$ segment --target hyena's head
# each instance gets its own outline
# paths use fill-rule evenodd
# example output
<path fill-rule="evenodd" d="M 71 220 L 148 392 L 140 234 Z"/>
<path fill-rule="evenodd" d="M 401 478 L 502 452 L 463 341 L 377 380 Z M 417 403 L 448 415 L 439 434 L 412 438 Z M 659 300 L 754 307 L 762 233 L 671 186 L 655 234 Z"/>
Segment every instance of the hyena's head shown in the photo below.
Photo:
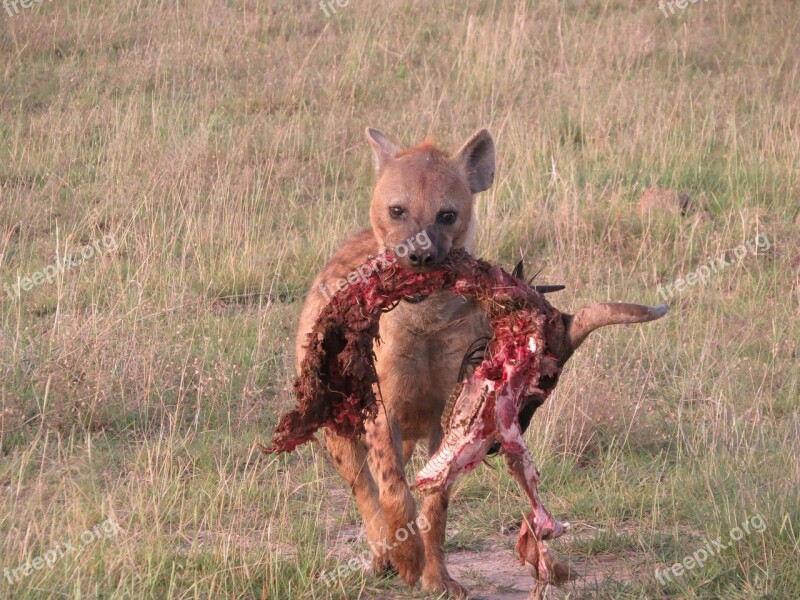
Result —
<path fill-rule="evenodd" d="M 463 247 L 470 251 L 476 222 L 472 195 L 490 188 L 495 170 L 495 153 L 493 140 L 488 131 L 482 130 L 473 135 L 452 157 L 428 143 L 402 150 L 378 130 L 367 128 L 367 138 L 374 151 L 377 179 L 373 193 L 370 213 L 372 228 L 382 248 L 392 250 L 405 267 L 422 270 L 438 265 L 452 248 Z"/>

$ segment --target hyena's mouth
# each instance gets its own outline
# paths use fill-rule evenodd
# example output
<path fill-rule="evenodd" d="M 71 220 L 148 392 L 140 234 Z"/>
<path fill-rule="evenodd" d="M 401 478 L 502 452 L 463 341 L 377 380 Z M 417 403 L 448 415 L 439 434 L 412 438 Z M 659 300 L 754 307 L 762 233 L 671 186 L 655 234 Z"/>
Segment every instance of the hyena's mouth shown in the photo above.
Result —
<path fill-rule="evenodd" d="M 312 438 L 319 428 L 328 427 L 341 436 L 351 438 L 364 433 L 364 422 L 378 414 L 373 384 L 377 382 L 372 347 L 378 336 L 378 322 L 382 313 L 405 299 L 422 298 L 443 290 L 474 297 L 490 318 L 493 336 L 479 365 L 455 392 L 444 426 L 447 434 L 443 444 L 418 475 L 416 486 L 424 492 L 449 487 L 461 473 L 471 470 L 485 458 L 492 445 L 498 441 L 512 474 L 524 489 L 533 509 L 520 531 L 517 547 L 521 559 L 530 565 L 537 579 L 556 581 L 570 575 L 552 556 L 543 542 L 568 532 L 570 525 L 554 520 L 538 498 L 538 472 L 522 436 L 519 414 L 542 403 L 550 395 L 567 360 L 594 328 L 617 323 L 636 323 L 658 319 L 666 313 L 667 307 L 651 307 L 629 304 L 599 304 L 587 306 L 574 316 L 557 311 L 536 288 L 496 267 L 471 257 L 465 250 L 453 250 L 440 267 L 423 273 L 390 266 L 375 271 L 364 284 L 354 285 L 334 296 L 322 311 L 308 338 L 308 348 L 295 389 L 298 407 L 282 416 L 269 452 L 289 451 Z"/>

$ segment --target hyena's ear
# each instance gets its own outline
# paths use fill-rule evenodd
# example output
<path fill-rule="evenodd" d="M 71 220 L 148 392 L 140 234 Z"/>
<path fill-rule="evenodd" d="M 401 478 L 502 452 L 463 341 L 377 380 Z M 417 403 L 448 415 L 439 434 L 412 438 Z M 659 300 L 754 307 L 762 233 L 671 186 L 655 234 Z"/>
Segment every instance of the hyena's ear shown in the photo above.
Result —
<path fill-rule="evenodd" d="M 495 170 L 495 146 L 491 135 L 486 129 L 482 129 L 472 136 L 461 148 L 456 154 L 453 159 L 466 175 L 470 190 L 474 194 L 485 190 L 492 186 Z"/>
<path fill-rule="evenodd" d="M 401 149 L 386 136 L 381 132 L 373 128 L 366 128 L 366 137 L 373 149 L 376 172 L 380 173 L 386 165 Z"/>

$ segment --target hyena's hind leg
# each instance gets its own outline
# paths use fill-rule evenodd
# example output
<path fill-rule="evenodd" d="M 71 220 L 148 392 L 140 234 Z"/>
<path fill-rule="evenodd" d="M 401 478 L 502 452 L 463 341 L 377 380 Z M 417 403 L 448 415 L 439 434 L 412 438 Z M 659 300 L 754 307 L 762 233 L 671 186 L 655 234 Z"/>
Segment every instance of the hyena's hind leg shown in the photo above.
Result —
<path fill-rule="evenodd" d="M 359 511 L 366 527 L 368 542 L 371 550 L 373 573 L 380 574 L 389 568 L 389 558 L 383 547 L 387 533 L 387 528 L 384 521 L 379 501 L 378 488 L 369 468 L 367 447 L 363 440 L 351 440 L 340 436 L 325 428 L 324 433 L 325 441 L 337 472 L 349 483 Z"/>
<path fill-rule="evenodd" d="M 423 542 L 416 528 L 416 508 L 415 501 L 405 477 L 404 460 L 404 450 L 399 429 L 395 420 L 386 414 L 384 404 L 375 420 L 366 424 L 366 438 L 369 454 L 370 468 L 378 486 L 379 502 L 387 529 L 386 546 L 392 565 L 409 585 L 415 585 L 421 576 L 425 558 Z"/>

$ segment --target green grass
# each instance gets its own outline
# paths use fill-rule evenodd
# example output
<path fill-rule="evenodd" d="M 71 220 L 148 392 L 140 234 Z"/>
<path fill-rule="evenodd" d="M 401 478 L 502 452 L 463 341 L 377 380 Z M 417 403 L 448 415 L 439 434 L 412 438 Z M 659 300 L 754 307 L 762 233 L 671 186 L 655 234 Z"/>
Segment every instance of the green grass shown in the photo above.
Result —
<path fill-rule="evenodd" d="M 264 457 L 257 450 L 291 400 L 294 328 L 303 296 L 317 270 L 346 236 L 367 225 L 373 164 L 362 130 L 374 125 L 407 145 L 430 135 L 454 149 L 478 127 L 488 126 L 497 140 L 498 169 L 494 187 L 479 199 L 481 256 L 511 266 L 521 255 L 541 280 L 568 285 L 553 301 L 567 311 L 594 299 L 660 303 L 658 289 L 763 231 L 772 245 L 675 296 L 669 317 L 653 325 L 597 332 L 571 361 L 557 392 L 537 415 L 528 439 L 543 473 L 542 489 L 549 507 L 576 527 L 554 546 L 579 564 L 600 560 L 601 583 L 575 588 L 571 598 L 800 598 L 799 386 L 800 144 L 798 14 L 790 0 L 719 0 L 694 4 L 666 19 L 654 3 L 607 0 L 576 2 L 351 2 L 328 20 L 315 2 L 249 0 L 104 3 L 64 0 L 0 17 L 0 289 L 42 269 L 63 254 L 112 233 L 120 247 L 12 300 L 0 290 L 0 568 L 12 570 L 111 518 L 121 530 L 11 584 L 0 576 L 0 598 L 345 598 L 425 595 L 357 571 L 326 587 L 317 577 L 366 549 L 362 539 L 341 542 L 341 531 L 358 531 L 358 514 L 320 446 L 309 445 L 290 457 Z M 510 564 L 513 560 L 508 534 L 526 507 L 520 492 L 497 459 L 456 483 L 447 550 L 480 552 L 499 539 Z M 768 525 L 664 587 L 655 574 L 758 513 Z M 654 186 L 688 192 L 703 212 L 687 217 L 658 212 L 643 218 L 635 208 L 643 191 Z"/>

